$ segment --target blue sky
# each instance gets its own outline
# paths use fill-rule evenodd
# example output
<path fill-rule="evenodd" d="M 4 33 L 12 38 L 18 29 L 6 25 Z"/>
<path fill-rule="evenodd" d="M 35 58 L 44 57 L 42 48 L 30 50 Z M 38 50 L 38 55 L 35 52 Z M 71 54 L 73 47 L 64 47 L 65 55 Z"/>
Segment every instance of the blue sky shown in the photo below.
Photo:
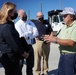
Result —
<path fill-rule="evenodd" d="M 22 9 L 24 9 L 26 12 L 28 17 L 29 12 L 28 14 L 29 10 L 30 12 L 30 19 L 36 19 L 36 13 L 39 11 L 41 11 L 41 3 L 42 5 L 42 11 L 44 15 L 44 18 L 47 19 L 48 17 L 48 13 L 47 15 L 48 11 L 55 9 L 62 9 L 60 8 L 64 9 L 66 7 L 71 7 L 75 9 L 76 11 L 76 0 L 61 0 L 62 2 L 61 4 L 60 0 L 0 0 L 0 8 L 1 8 L 4 2 L 10 1 L 16 4 L 17 6 L 17 10 Z M 62 7 L 61 5 L 62 3 Z"/>

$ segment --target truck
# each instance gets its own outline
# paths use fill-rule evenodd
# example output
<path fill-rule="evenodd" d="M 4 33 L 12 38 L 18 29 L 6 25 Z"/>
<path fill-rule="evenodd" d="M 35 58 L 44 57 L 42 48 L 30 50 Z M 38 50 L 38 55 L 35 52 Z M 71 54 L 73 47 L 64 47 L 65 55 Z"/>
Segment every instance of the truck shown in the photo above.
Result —
<path fill-rule="evenodd" d="M 60 16 L 60 12 L 62 12 L 62 10 L 50 10 L 52 11 L 48 11 L 48 20 L 53 30 L 53 34 L 56 35 L 60 32 L 61 29 L 64 24 L 63 23 L 63 19 L 61 15 Z"/>

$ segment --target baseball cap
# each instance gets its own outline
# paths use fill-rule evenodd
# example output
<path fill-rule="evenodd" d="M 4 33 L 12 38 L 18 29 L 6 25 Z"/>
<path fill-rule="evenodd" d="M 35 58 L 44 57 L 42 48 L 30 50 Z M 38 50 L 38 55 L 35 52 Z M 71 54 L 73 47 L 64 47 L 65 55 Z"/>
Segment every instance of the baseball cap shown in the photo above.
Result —
<path fill-rule="evenodd" d="M 59 14 L 63 15 L 70 14 L 75 15 L 75 13 L 74 9 L 70 7 L 67 7 Z"/>

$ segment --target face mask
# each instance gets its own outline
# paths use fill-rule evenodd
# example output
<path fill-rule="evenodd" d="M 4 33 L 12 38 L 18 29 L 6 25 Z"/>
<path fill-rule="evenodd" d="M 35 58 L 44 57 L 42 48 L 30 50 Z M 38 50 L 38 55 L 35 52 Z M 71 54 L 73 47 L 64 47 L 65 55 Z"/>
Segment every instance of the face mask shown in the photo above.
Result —
<path fill-rule="evenodd" d="M 24 17 L 23 15 L 22 20 L 25 21 L 27 20 L 27 16 Z"/>
<path fill-rule="evenodd" d="M 18 13 L 15 12 L 13 17 L 12 15 L 11 18 L 13 20 L 17 18 L 18 17 Z"/>
<path fill-rule="evenodd" d="M 39 18 L 40 21 L 43 21 L 44 19 L 44 17 Z"/>

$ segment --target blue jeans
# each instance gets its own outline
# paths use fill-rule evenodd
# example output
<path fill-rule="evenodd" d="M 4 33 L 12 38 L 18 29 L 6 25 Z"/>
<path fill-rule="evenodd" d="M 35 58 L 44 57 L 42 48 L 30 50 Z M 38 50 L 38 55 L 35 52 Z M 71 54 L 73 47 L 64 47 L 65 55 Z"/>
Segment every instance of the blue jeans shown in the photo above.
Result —
<path fill-rule="evenodd" d="M 76 65 L 76 54 L 61 54 L 60 57 L 60 59 L 58 67 L 58 75 L 75 75 Z"/>

